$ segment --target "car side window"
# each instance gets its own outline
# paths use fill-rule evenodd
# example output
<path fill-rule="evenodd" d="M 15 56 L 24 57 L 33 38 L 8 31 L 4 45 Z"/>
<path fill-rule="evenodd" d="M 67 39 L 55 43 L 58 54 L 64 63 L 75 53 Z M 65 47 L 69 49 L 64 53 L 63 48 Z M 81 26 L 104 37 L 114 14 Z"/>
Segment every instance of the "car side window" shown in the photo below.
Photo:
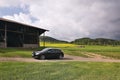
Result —
<path fill-rule="evenodd" d="M 54 48 L 53 53 L 56 53 L 56 50 Z"/>
<path fill-rule="evenodd" d="M 52 51 L 53 53 L 57 53 L 59 52 L 55 49 L 53 49 Z"/>
<path fill-rule="evenodd" d="M 61 53 L 59 52 L 61 51 L 56 49 L 56 53 Z"/>
<path fill-rule="evenodd" d="M 55 51 L 51 49 L 47 51 L 49 52 L 47 53 L 53 53 Z"/>
<path fill-rule="evenodd" d="M 55 50 L 54 49 L 55 53 L 59 53 L 57 52 L 59 51 Z"/>
<path fill-rule="evenodd" d="M 46 51 L 49 53 L 51 53 L 51 50 Z"/>
<path fill-rule="evenodd" d="M 61 50 L 57 50 L 57 53 L 61 52 L 59 51 Z"/>
<path fill-rule="evenodd" d="M 61 51 L 57 49 L 52 49 L 48 50 L 48 53 L 60 53 Z"/>

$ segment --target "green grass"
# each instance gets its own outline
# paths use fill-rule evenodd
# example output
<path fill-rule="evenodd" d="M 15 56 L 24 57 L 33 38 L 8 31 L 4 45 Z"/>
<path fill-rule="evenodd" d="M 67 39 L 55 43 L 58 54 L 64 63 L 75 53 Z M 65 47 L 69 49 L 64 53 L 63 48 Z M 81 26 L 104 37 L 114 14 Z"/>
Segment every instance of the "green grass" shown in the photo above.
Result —
<path fill-rule="evenodd" d="M 17 62 L 1 62 L 0 65 L 0 80 L 120 80 L 120 64 L 118 63 L 108 63 L 92 62 L 49 62 L 33 63 Z"/>
<path fill-rule="evenodd" d="M 80 62 L 74 61 L 66 62 L 68 61 L 62 62 L 64 61 L 58 62 L 18 62 L 12 61 L 14 62 L 0 62 L 0 80 L 120 80 L 120 63 L 116 63 L 98 62 Z M 104 55 L 109 56 L 120 59 L 120 46 L 112 47 L 114 46 L 85 46 L 85 48 L 80 48 L 80 45 L 68 44 L 63 44 L 65 43 L 60 44 L 46 43 L 46 47 L 50 47 L 61 48 L 64 52 L 66 54 L 88 57 L 83 54 L 89 52 Z M 13 48 L 0 48 L 0 57 L 31 57 L 31 55 L 32 51 L 37 50 L 41 50 L 43 47 L 42 48 L 32 49 Z"/>
<path fill-rule="evenodd" d="M 46 43 L 46 47 L 52 47 L 61 48 L 65 53 L 66 54 L 75 55 L 76 56 L 89 57 L 83 54 L 88 53 L 93 53 L 102 55 L 114 58 L 119 59 L 120 59 L 120 46 L 100 46 L 90 45 L 92 46 L 88 45 L 90 46 L 86 45 L 85 48 L 81 48 L 80 45 L 71 44 L 61 43 L 63 44 L 58 43 L 60 44 L 54 43 L 55 44 L 51 43 Z M 43 44 L 42 42 L 41 44 Z"/>
<path fill-rule="evenodd" d="M 85 55 L 87 53 L 93 53 L 102 55 L 118 59 L 120 59 L 120 46 L 92 46 L 94 45 L 90 46 L 85 46 L 85 48 L 81 48 L 80 45 L 71 44 L 67 43 L 46 43 L 46 47 L 50 47 L 59 48 L 63 50 L 65 54 L 73 55 L 77 56 L 88 57 L 90 57 Z M 5 48 L 7 49 L 3 48 L 0 48 L 0 57 L 31 57 L 31 53 L 36 50 L 40 50 L 44 48 L 42 47 L 40 48 L 34 49 L 30 49 L 16 48 Z M 41 43 L 41 46 L 43 46 L 43 43 Z"/>
<path fill-rule="evenodd" d="M 61 48 L 68 54 L 74 55 L 81 56 L 80 54 L 84 55 L 86 53 L 93 53 L 102 55 L 114 58 L 119 59 L 120 59 L 120 46 L 112 47 L 114 46 L 85 46 L 85 48 L 73 47 L 75 48 L 71 47 L 67 48 Z"/>
<path fill-rule="evenodd" d="M 17 48 L 0 48 L 0 57 L 31 57 L 32 52 L 36 50 L 41 50 L 43 47 L 35 49 L 30 48 L 32 49 L 28 48 L 30 49 Z"/>
<path fill-rule="evenodd" d="M 86 52 L 90 52 L 102 55 L 114 58 L 120 59 L 120 46 L 86 46 L 86 48 L 82 49 L 81 50 L 81 51 Z"/>

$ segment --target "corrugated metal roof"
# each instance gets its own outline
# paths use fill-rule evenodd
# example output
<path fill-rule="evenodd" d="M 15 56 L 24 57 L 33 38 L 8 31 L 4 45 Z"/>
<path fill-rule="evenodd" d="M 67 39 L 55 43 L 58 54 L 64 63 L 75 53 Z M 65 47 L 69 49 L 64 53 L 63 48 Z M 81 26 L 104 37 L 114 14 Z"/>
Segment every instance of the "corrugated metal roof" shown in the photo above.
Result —
<path fill-rule="evenodd" d="M 8 22 L 15 23 L 26 26 L 31 27 L 32 27 L 46 31 L 50 31 L 45 29 L 44 29 L 30 25 L 23 23 L 22 23 L 15 21 L 3 18 L 0 18 L 1 22 L 2 21 Z"/>

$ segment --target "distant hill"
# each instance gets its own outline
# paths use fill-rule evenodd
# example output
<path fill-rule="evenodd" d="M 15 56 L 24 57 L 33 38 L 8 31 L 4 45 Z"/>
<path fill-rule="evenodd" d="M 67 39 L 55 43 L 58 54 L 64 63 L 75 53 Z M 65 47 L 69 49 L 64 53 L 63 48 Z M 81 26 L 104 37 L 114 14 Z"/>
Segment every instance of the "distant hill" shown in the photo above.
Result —
<path fill-rule="evenodd" d="M 116 45 L 120 45 L 120 41 L 116 40 L 103 38 L 99 38 L 93 39 L 87 37 L 85 38 L 81 38 L 73 40 L 75 41 L 69 42 L 71 43 L 81 45 L 114 45 L 112 46 Z M 45 39 L 45 42 L 58 43 L 70 43 L 66 41 L 60 40 L 47 36 L 40 36 L 40 40 L 42 43 Z"/>
<path fill-rule="evenodd" d="M 60 40 L 47 36 L 40 36 L 40 41 L 50 42 L 55 43 L 69 43 L 66 41 Z"/>
<path fill-rule="evenodd" d="M 71 42 L 72 43 L 82 45 L 120 45 L 120 41 L 116 40 L 109 39 L 101 38 L 92 39 L 90 38 L 81 38 L 77 39 Z"/>

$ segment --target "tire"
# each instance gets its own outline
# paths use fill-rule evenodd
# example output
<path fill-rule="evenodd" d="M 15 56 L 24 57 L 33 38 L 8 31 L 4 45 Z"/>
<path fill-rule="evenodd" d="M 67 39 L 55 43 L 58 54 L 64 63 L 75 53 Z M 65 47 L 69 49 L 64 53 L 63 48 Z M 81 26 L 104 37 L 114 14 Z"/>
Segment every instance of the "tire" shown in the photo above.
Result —
<path fill-rule="evenodd" d="M 61 53 L 59 56 L 59 59 L 63 59 L 63 55 Z"/>
<path fill-rule="evenodd" d="M 42 54 L 40 57 L 40 60 L 44 60 L 45 58 L 44 54 L 43 56 Z"/>

